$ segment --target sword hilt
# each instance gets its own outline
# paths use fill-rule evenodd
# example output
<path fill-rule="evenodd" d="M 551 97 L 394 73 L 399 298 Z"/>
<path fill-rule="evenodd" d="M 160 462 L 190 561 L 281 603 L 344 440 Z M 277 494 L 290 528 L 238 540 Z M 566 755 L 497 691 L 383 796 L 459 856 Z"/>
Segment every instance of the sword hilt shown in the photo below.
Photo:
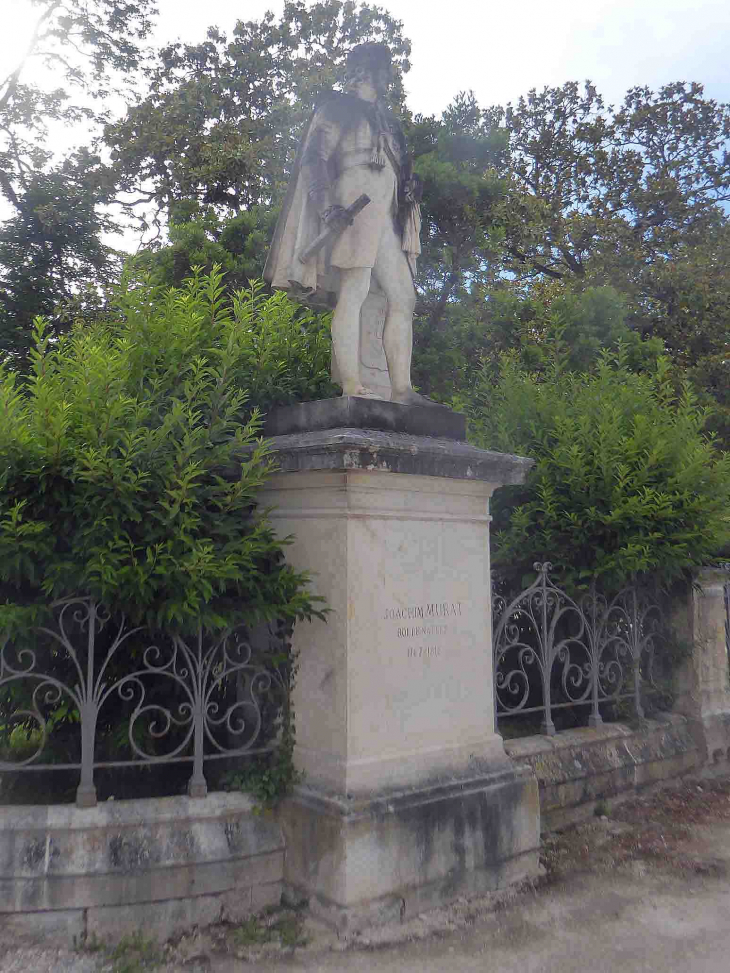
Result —
<path fill-rule="evenodd" d="M 334 221 L 334 225 L 329 225 L 314 239 L 310 245 L 300 251 L 298 258 L 301 263 L 306 263 L 314 256 L 331 240 L 338 237 L 345 230 L 348 225 L 352 225 L 354 218 L 372 201 L 367 194 L 362 194 L 351 206 L 345 209 L 343 214 Z"/>

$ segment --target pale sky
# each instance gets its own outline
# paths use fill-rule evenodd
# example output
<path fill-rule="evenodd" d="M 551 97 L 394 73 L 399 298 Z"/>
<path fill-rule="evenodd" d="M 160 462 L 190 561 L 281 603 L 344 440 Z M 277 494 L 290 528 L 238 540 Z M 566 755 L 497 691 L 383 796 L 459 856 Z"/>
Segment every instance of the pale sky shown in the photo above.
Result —
<path fill-rule="evenodd" d="M 426 114 L 438 114 L 460 90 L 474 89 L 480 104 L 489 105 L 514 100 L 531 88 L 590 78 L 609 103 L 619 101 L 628 87 L 642 83 L 654 88 L 674 80 L 699 81 L 705 85 L 706 94 L 720 101 L 730 101 L 730 2 L 723 0 L 527 0 L 510 4 L 470 0 L 385 0 L 379 4 L 404 23 L 404 31 L 413 43 L 412 70 L 406 78 L 410 109 Z M 154 41 L 159 44 L 178 38 L 194 43 L 204 39 L 206 28 L 212 24 L 230 32 L 237 19 L 259 19 L 268 8 L 279 14 L 283 9 L 283 0 L 218 0 L 208 4 L 193 0 L 158 0 L 160 15 Z M 22 50 L 31 18 L 30 0 L 0 0 L 4 19 L 0 39 L 0 76 Z"/>
<path fill-rule="evenodd" d="M 509 4 L 484 0 L 383 0 L 378 4 L 404 23 L 404 34 L 412 40 L 411 70 L 405 79 L 409 108 L 417 113 L 438 115 L 460 91 L 472 89 L 482 107 L 514 101 L 531 89 L 591 79 L 608 104 L 620 103 L 627 88 L 643 84 L 655 89 L 671 81 L 696 81 L 704 84 L 706 96 L 730 103 L 730 0 L 523 0 Z M 153 41 L 156 47 L 177 39 L 192 43 L 202 42 L 211 24 L 229 33 L 238 19 L 257 20 L 269 9 L 280 15 L 285 0 L 217 0 L 208 4 L 195 0 L 158 0 L 160 14 Z M 0 0 L 3 17 L 0 33 L 0 78 L 5 78 L 25 49 L 35 17 L 29 0 Z M 61 152 L 88 139 L 78 130 L 53 130 L 52 147 Z M 22 79 L 35 80 L 31 64 Z M 123 248 L 137 245 L 124 237 Z M 0 220 L 5 211 L 0 200 Z"/>
<path fill-rule="evenodd" d="M 671 81 L 699 81 L 705 85 L 707 96 L 730 103 L 730 0 L 522 0 L 510 3 L 481 0 L 383 0 L 377 4 L 403 22 L 405 35 L 413 42 L 412 68 L 405 80 L 412 111 L 437 115 L 460 90 L 474 89 L 480 105 L 501 104 L 525 94 L 530 88 L 561 84 L 569 80 L 592 80 L 609 103 L 620 100 L 631 85 L 647 85 L 654 88 Z M 201 40 L 210 23 L 229 31 L 237 19 L 259 19 L 268 8 L 281 14 L 284 0 L 218 0 L 208 5 L 190 0 L 159 0 L 160 16 L 158 39 Z"/>

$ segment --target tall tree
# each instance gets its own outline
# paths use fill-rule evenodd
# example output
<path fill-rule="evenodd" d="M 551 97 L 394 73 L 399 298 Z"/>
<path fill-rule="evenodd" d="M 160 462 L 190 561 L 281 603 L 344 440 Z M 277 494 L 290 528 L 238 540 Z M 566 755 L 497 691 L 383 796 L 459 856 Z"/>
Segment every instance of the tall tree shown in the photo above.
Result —
<path fill-rule="evenodd" d="M 492 125 L 478 106 L 473 93 L 460 93 L 440 118 L 416 116 L 409 133 L 415 157 L 415 170 L 424 183 L 422 240 L 423 250 L 419 276 L 422 331 L 427 336 L 439 330 L 448 304 L 462 291 L 467 281 L 472 286 L 484 277 L 484 273 L 495 256 L 495 204 L 505 191 L 504 172 L 507 144 L 504 130 Z"/>
<path fill-rule="evenodd" d="M 83 149 L 58 162 L 47 147 L 50 127 L 85 128 L 108 119 L 105 99 L 134 75 L 144 57 L 140 45 L 149 33 L 155 0 L 30 0 L 38 14 L 32 37 L 14 69 L 0 83 L 0 193 L 11 216 L 0 228 L 0 351 L 24 346 L 28 324 L 35 314 L 49 312 L 57 302 L 73 298 L 81 288 L 98 281 L 111 254 L 99 241 L 107 220 L 97 208 L 111 198 L 113 184 L 99 156 Z M 61 80 L 61 86 L 48 90 L 27 78 L 31 64 L 42 64 Z"/>
<path fill-rule="evenodd" d="M 308 5 L 301 0 L 286 3 L 280 19 L 268 12 L 260 21 L 239 21 L 230 36 L 212 27 L 203 43 L 195 45 L 173 44 L 163 49 L 151 74 L 149 94 L 118 123 L 107 128 L 105 136 L 129 199 L 129 208 L 151 206 L 158 217 L 167 216 L 179 221 L 181 204 L 184 212 L 191 200 L 229 214 L 281 200 L 303 126 L 319 95 L 337 81 L 348 50 L 362 41 L 384 41 L 392 48 L 396 70 L 392 96 L 400 106 L 404 97 L 401 74 L 409 69 L 410 44 L 402 35 L 401 25 L 382 9 L 345 0 L 326 0 Z"/>
<path fill-rule="evenodd" d="M 667 258 L 723 215 L 722 204 L 730 200 L 730 107 L 705 98 L 701 85 L 677 83 L 664 86 L 656 94 L 647 88 L 631 88 L 619 109 L 606 108 L 595 88 L 587 83 L 583 89 L 571 82 L 560 88 L 547 88 L 539 93 L 533 90 L 516 104 L 493 112 L 509 131 L 513 190 L 506 201 L 505 214 L 509 228 L 507 253 L 512 271 L 522 276 L 593 278 L 593 282 L 615 282 L 610 277 L 634 278 L 641 267 Z"/>
<path fill-rule="evenodd" d="M 624 296 L 628 325 L 645 338 L 662 339 L 676 368 L 689 370 L 694 381 L 724 410 L 725 418 L 713 420 L 730 445 L 726 388 L 730 382 L 730 341 L 728 249 L 730 186 L 730 108 L 705 97 L 701 84 L 672 83 L 654 92 L 644 86 L 630 89 L 619 108 L 606 107 L 593 85 L 568 84 L 531 93 L 516 104 L 492 111 L 496 120 L 504 123 L 510 138 L 510 188 L 499 204 L 505 228 L 505 267 L 515 289 L 533 291 L 536 282 L 553 281 L 555 293 L 610 285 Z"/>

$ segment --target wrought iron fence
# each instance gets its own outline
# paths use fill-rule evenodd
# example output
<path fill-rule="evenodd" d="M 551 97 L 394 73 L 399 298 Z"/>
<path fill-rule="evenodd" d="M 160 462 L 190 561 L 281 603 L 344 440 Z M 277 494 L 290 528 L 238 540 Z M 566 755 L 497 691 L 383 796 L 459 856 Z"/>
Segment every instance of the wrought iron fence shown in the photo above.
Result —
<path fill-rule="evenodd" d="M 275 747 L 288 692 L 288 660 L 284 628 L 270 630 L 254 649 L 249 632 L 242 625 L 210 639 L 201 629 L 194 640 L 128 626 L 124 618 L 113 618 L 93 599 L 81 597 L 54 603 L 51 624 L 37 626 L 21 638 L 0 640 L 0 771 L 80 770 L 76 803 L 87 807 L 96 805 L 95 769 L 191 762 L 188 795 L 201 798 L 208 792 L 204 768 L 207 761 L 268 753 Z"/>
<path fill-rule="evenodd" d="M 588 726 L 599 726 L 603 721 L 601 705 L 628 701 L 639 718 L 644 716 L 643 700 L 647 692 L 658 691 L 654 676 L 655 648 L 664 623 L 659 602 L 649 592 L 630 586 L 609 600 L 594 589 L 576 601 L 550 579 L 551 563 L 536 563 L 537 579 L 512 599 L 497 592 L 493 594 L 495 719 L 516 714 L 542 714 L 540 733 L 553 736 L 556 731 L 553 715 L 557 709 L 589 708 Z"/>

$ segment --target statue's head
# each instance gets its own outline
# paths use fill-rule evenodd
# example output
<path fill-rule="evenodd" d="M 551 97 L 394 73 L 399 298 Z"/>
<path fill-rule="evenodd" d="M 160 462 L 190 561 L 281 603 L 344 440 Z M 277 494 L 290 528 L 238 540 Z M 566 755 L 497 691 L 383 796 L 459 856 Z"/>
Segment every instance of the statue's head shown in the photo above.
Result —
<path fill-rule="evenodd" d="M 345 85 L 348 90 L 352 90 L 364 83 L 370 82 L 379 96 L 385 96 L 392 79 L 392 68 L 391 53 L 386 44 L 370 42 L 361 44 L 355 47 L 348 53 L 346 64 Z"/>

